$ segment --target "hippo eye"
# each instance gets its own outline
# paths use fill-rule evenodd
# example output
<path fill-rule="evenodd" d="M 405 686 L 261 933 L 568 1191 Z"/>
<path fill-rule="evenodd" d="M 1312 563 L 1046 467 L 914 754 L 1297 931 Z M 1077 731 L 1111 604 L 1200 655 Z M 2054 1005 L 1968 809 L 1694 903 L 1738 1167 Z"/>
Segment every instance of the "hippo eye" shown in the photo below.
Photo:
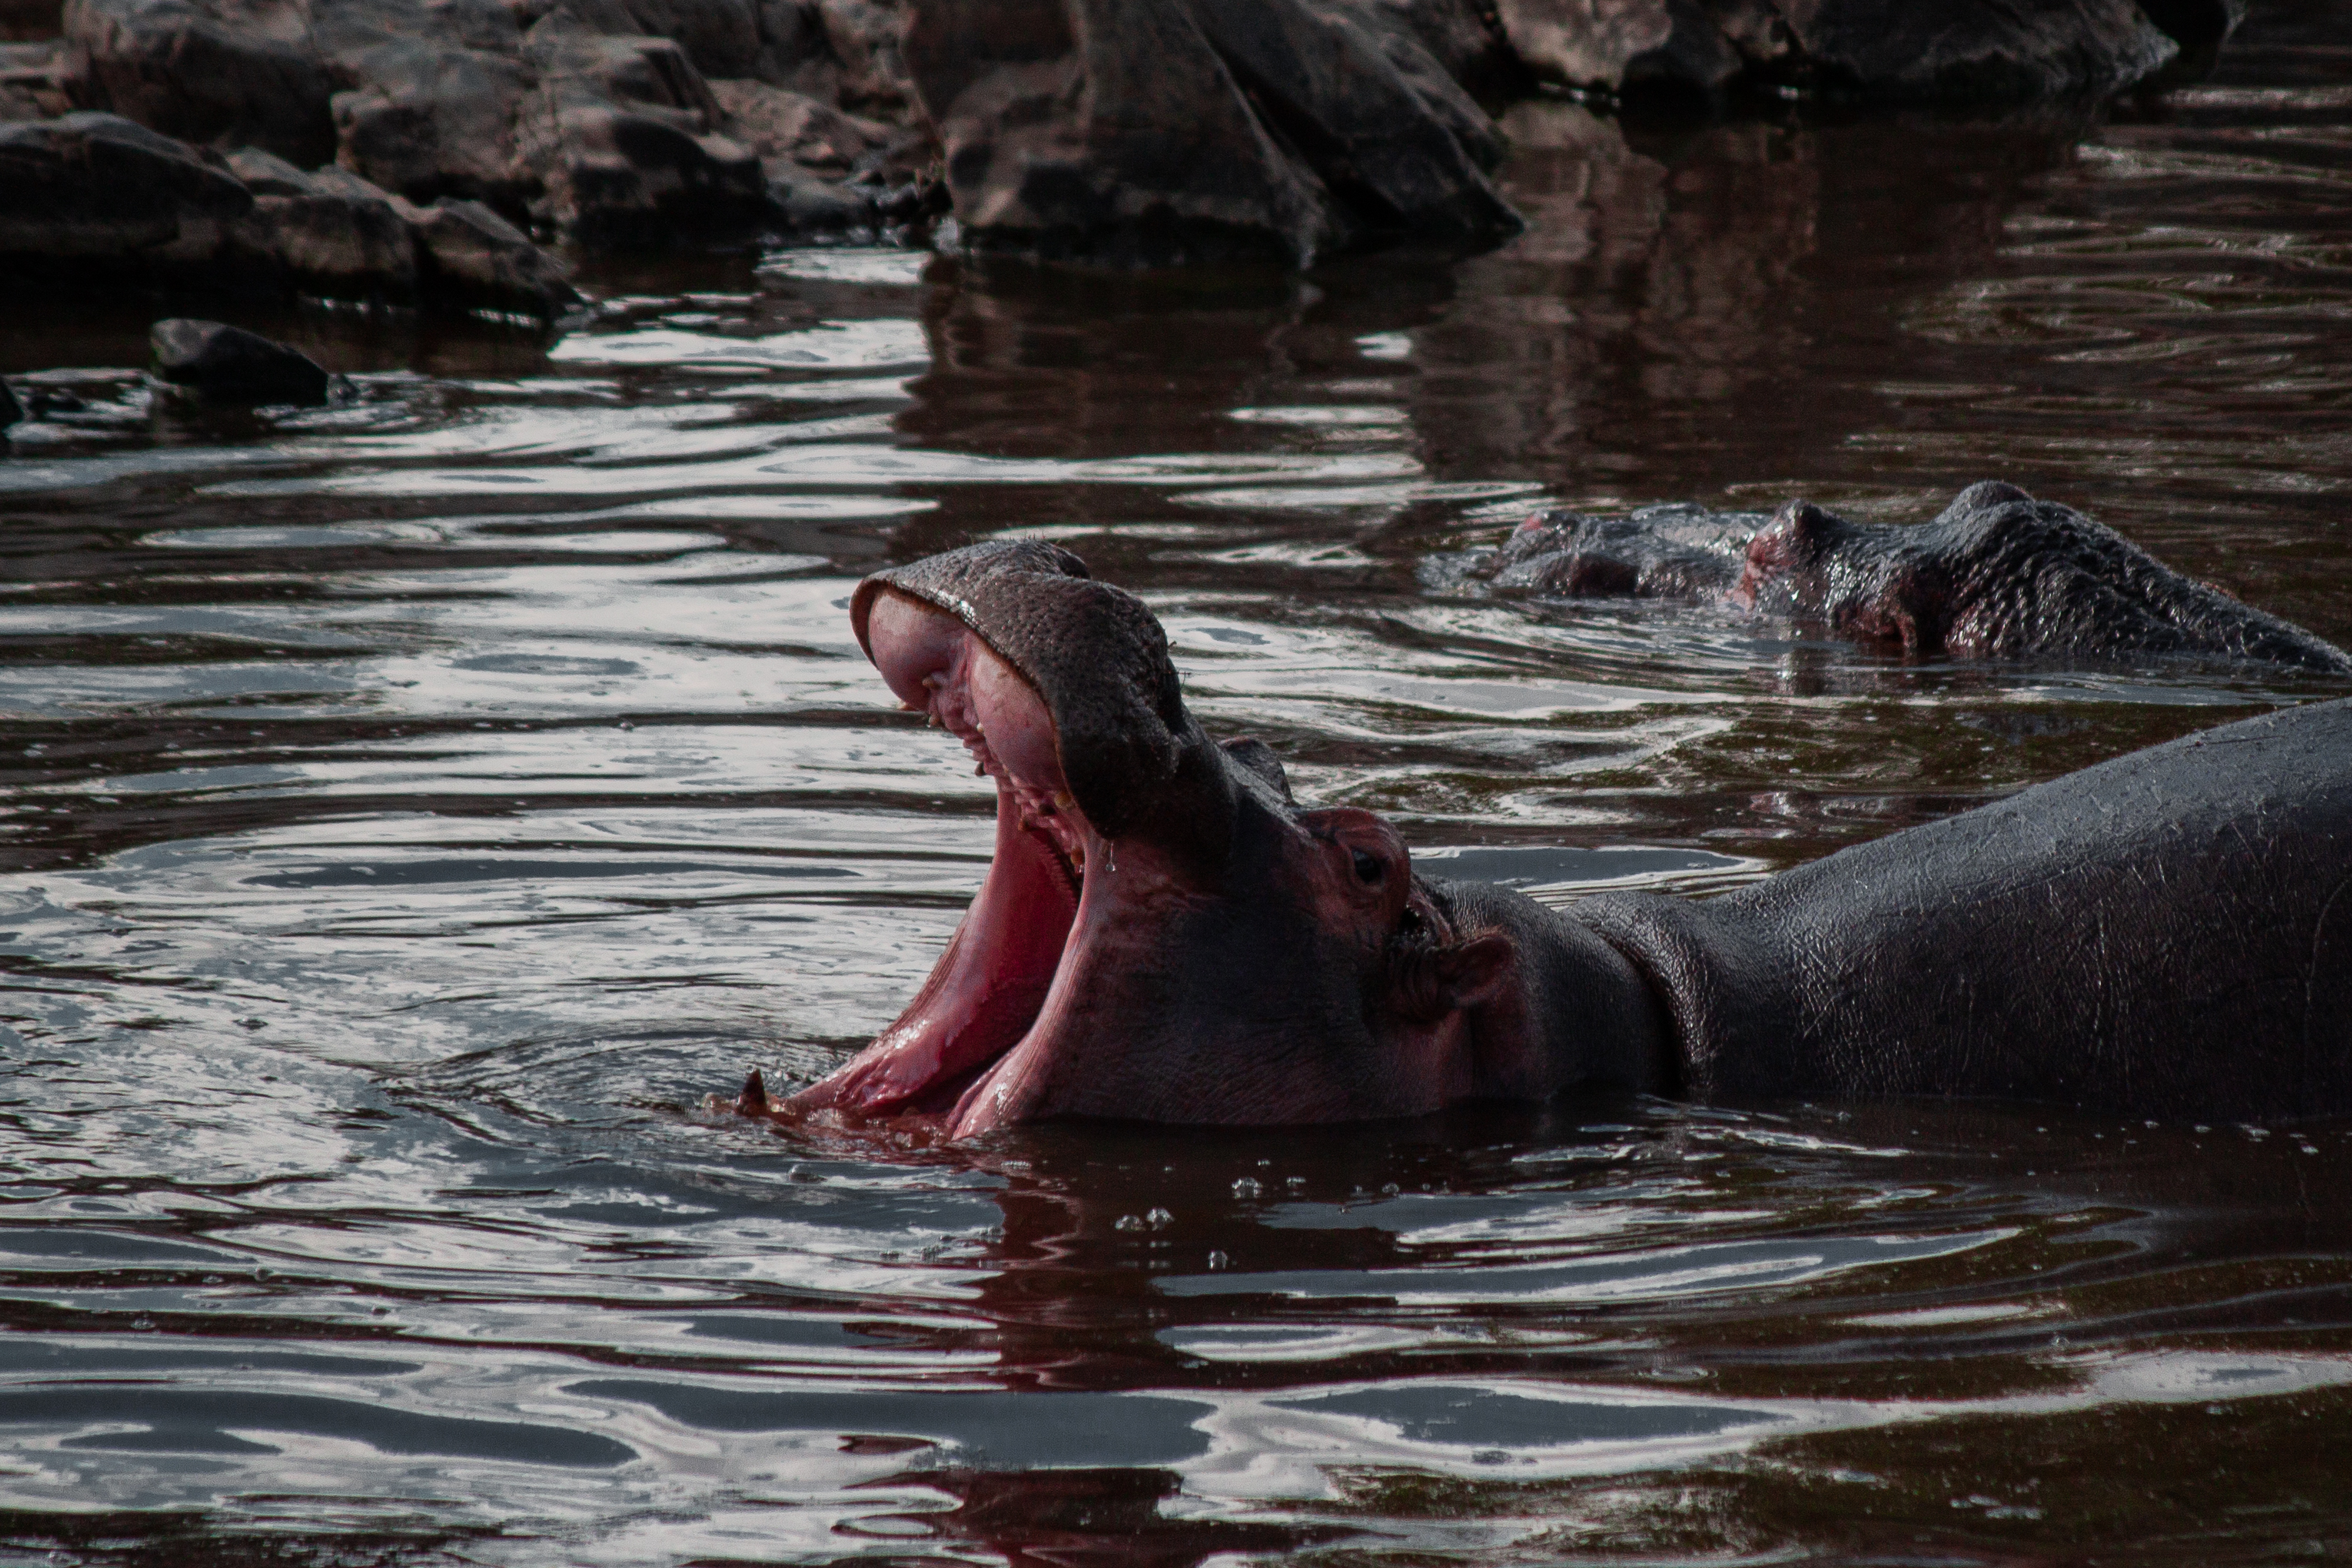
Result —
<path fill-rule="evenodd" d="M 1379 883 L 1384 873 L 1384 867 L 1377 858 L 1360 849 L 1351 848 L 1353 871 L 1360 880 L 1369 885 Z"/>

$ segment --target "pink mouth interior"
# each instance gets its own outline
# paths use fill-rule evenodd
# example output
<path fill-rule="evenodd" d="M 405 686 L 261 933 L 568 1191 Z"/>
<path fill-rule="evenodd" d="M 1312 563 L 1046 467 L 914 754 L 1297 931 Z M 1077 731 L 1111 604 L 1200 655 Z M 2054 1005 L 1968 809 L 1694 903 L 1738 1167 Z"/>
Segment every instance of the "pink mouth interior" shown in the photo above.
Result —
<path fill-rule="evenodd" d="M 1016 1047 L 1035 1021 L 1064 961 L 1091 849 L 1100 843 L 1066 790 L 1050 713 L 1028 682 L 958 619 L 893 591 L 876 599 L 866 629 L 870 656 L 905 707 L 923 712 L 958 736 L 982 773 L 996 781 L 997 814 L 994 855 L 983 885 L 948 949 L 912 1004 L 866 1051 L 794 1099 L 794 1104 L 869 1116 L 904 1112 L 948 1114 L 987 1069 Z"/>

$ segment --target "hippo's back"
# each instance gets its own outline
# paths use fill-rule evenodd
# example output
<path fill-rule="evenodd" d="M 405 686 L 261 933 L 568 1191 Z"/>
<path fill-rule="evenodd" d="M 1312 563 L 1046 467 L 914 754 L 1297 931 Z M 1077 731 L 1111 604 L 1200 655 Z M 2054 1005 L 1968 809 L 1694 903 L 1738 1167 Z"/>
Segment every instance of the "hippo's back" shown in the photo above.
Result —
<path fill-rule="evenodd" d="M 1670 920 L 1642 919 L 1672 953 L 1658 966 L 1691 1040 L 1693 1093 L 1978 1094 L 2074 1102 L 2146 1115 L 2202 1121 L 2352 1111 L 2352 700 L 2291 709 L 2122 757 L 1955 817 L 1857 847 Z"/>

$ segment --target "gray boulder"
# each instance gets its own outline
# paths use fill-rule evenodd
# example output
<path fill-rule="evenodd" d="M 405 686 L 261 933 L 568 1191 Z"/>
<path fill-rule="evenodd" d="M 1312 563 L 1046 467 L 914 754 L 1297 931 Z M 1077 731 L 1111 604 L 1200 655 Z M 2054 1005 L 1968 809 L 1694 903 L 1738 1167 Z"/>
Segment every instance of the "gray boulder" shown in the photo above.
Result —
<path fill-rule="evenodd" d="M 283 158 L 260 149 L 247 148 L 230 153 L 224 161 L 228 170 L 257 197 L 268 195 L 289 196 L 310 194 L 316 187 L 311 176 Z"/>
<path fill-rule="evenodd" d="M 598 33 L 636 35 L 674 41 L 703 76 L 744 77 L 760 74 L 766 48 L 761 33 L 759 10 L 751 0 L 570 0 L 567 9 Z"/>
<path fill-rule="evenodd" d="M 971 247 L 1150 266 L 1243 255 L 1303 264 L 1380 230 L 1478 239 L 1510 232 L 1517 221 L 1477 166 L 1499 144 L 1480 111 L 1454 88 L 1432 91 L 1396 68 L 1392 47 L 1346 14 L 1290 0 L 1201 0 L 1187 5 L 1134 6 L 1106 0 L 929 0 L 913 14 L 903 51 L 919 101 L 943 142 L 946 177 L 961 234 Z"/>
<path fill-rule="evenodd" d="M 0 125 L 0 259 L 17 270 L 168 276 L 207 268 L 229 248 L 237 226 L 251 211 L 254 199 L 239 181 L 185 145 L 113 115 L 79 112 L 52 121 Z"/>
<path fill-rule="evenodd" d="M 156 374 L 164 381 L 212 399 L 229 402 L 316 405 L 326 400 L 331 380 L 327 372 L 306 355 L 259 335 L 219 322 L 182 318 L 158 321 L 150 331 Z"/>
<path fill-rule="evenodd" d="M 544 188 L 522 141 L 521 120 L 536 82 L 521 56 L 523 34 L 513 11 L 479 0 L 430 5 L 423 0 L 310 0 L 318 47 L 343 88 L 331 100 L 337 161 L 384 189 L 423 203 L 446 195 L 485 201 L 520 215 Z"/>
<path fill-rule="evenodd" d="M 748 77 L 771 68 L 771 51 L 752 0 L 73 0 L 73 89 L 79 100 L 203 143 L 260 148 L 304 168 L 332 161 L 387 192 L 423 205 L 445 197 L 477 201 L 594 243 L 641 244 L 717 225 L 746 226 L 766 209 L 766 184 L 757 155 L 726 137 L 701 65 Z M 272 216 L 342 226 L 361 213 L 307 212 Z"/>
<path fill-rule="evenodd" d="M 1517 57 L 1488 5 L 1477 0 L 1323 0 L 1333 8 L 1344 11 L 1382 41 L 1399 69 L 1414 79 L 1433 63 L 1453 85 L 1489 102 L 1520 94 L 1530 85 L 1526 68 Z"/>
<path fill-rule="evenodd" d="M 254 208 L 242 224 L 240 237 L 246 247 L 271 260 L 300 289 L 331 297 L 407 300 L 417 295 L 417 249 L 412 224 L 389 194 L 345 170 L 331 166 L 307 176 L 265 153 L 236 154 L 230 163 L 255 194 Z"/>
<path fill-rule="evenodd" d="M 430 298 L 458 304 L 551 319 L 582 301 L 552 257 L 491 209 L 478 202 L 444 198 L 425 208 L 394 201 L 410 224 L 416 247 L 422 290 Z"/>
<path fill-rule="evenodd" d="M 545 184 L 546 211 L 569 235 L 593 246 L 657 247 L 696 228 L 748 225 L 765 207 L 765 179 L 756 155 L 716 131 L 721 113 L 706 82 L 679 47 L 671 40 L 593 33 L 560 11 L 532 27 L 524 54 L 541 80 L 532 120 L 541 142 L 540 173 Z"/>
<path fill-rule="evenodd" d="M 62 18 L 68 47 L 68 89 L 77 103 L 118 113 L 162 133 L 197 144 L 260 147 L 306 165 L 333 157 L 334 133 L 329 110 L 332 81 L 312 42 L 308 10 L 300 0 L 68 0 Z"/>
<path fill-rule="evenodd" d="M 752 74 L 869 118 L 903 124 L 913 111 L 917 92 L 901 42 L 918 6 L 906 0 L 760 0 L 759 21 L 763 48 L 761 68 Z"/>
<path fill-rule="evenodd" d="M 708 84 L 728 134 L 761 159 L 773 179 L 779 174 L 769 162 L 779 159 L 819 175 L 839 179 L 890 152 L 905 134 L 886 125 L 846 113 L 812 96 L 760 80 L 713 79 Z"/>
<path fill-rule="evenodd" d="M 1498 20 L 1517 53 L 1538 75 L 1569 84 L 1618 90 L 1661 87 L 1713 93 L 1742 79 L 1811 88 L 1837 95 L 1904 102 L 1985 104 L 2107 95 L 2147 77 L 2172 58 L 2178 46 L 2134 0 L 1497 0 Z M 2158 8 L 2225 7 L 2234 0 L 2151 0 Z"/>
<path fill-rule="evenodd" d="M 0 43 L 0 122 L 53 118 L 71 111 L 72 106 L 64 90 L 62 48 L 57 40 L 31 43 Z"/>
<path fill-rule="evenodd" d="M 47 121 L 0 124 L 0 273 L 75 285 L 105 279 L 160 287 L 190 284 L 250 293 L 299 292 L 367 300 L 483 308 L 552 319 L 581 300 L 554 259 L 516 227 L 478 203 L 447 199 L 419 207 L 338 166 L 306 173 L 277 155 L 247 148 L 223 161 L 113 115 L 79 113 Z"/>
<path fill-rule="evenodd" d="M 1282 0 L 1192 0 L 1201 34 L 1241 85 L 1262 120 L 1288 136 L 1298 153 L 1367 227 L 1408 230 L 1418 236 L 1475 240 L 1515 232 L 1520 222 L 1482 174 L 1502 158 L 1503 140 L 1482 109 L 1402 31 L 1377 34 L 1349 10 Z M 1400 56 L 1415 63 L 1412 70 L 1398 68 Z"/>

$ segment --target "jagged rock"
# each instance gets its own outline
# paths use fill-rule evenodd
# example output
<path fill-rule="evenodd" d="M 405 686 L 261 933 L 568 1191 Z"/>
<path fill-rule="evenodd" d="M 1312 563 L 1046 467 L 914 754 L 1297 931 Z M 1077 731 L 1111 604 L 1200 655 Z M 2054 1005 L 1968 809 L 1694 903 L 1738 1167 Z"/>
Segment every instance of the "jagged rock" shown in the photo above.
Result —
<path fill-rule="evenodd" d="M 63 89 L 61 47 L 55 41 L 0 45 L 0 122 L 54 118 L 71 111 L 72 106 Z"/>
<path fill-rule="evenodd" d="M 115 112 L 164 134 L 198 144 L 263 147 L 303 164 L 326 161 L 333 155 L 334 132 L 328 106 L 333 85 L 312 43 L 307 9 L 299 0 L 68 0 L 62 19 L 70 52 L 67 86 L 77 103 Z"/>
<path fill-rule="evenodd" d="M 205 266 L 223 255 L 236 225 L 250 212 L 254 200 L 242 184 L 182 143 L 112 115 L 79 112 L 52 121 L 0 125 L 0 256 L 23 268 L 168 275 Z"/>
<path fill-rule="evenodd" d="M 1247 92 L 1257 113 L 1287 136 L 1325 183 L 1370 228 L 1406 228 L 1418 235 L 1475 239 L 1513 232 L 1519 221 L 1481 173 L 1502 156 L 1502 139 L 1482 110 L 1402 31 L 1379 37 L 1347 11 L 1284 0 L 1192 0 L 1201 33 Z M 1396 67 L 1400 54 L 1415 61 L 1410 73 Z"/>
<path fill-rule="evenodd" d="M 315 187 L 311 177 L 286 160 L 263 150 L 248 148 L 230 153 L 225 160 L 229 171 L 256 196 L 292 196 L 310 194 Z"/>
<path fill-rule="evenodd" d="M 331 296 L 410 300 L 417 290 L 416 243 L 409 219 L 396 208 L 389 194 L 350 172 L 331 166 L 307 176 L 272 158 L 277 168 L 255 168 L 268 154 L 240 153 L 231 163 L 241 174 L 254 167 L 260 179 L 247 178 L 248 189 L 257 191 L 254 209 L 243 224 L 241 237 L 247 247 L 272 260 L 305 290 Z"/>
<path fill-rule="evenodd" d="M 747 77 L 760 73 L 765 51 L 757 8 L 751 0 L 568 0 L 567 9 L 594 31 L 611 34 L 639 34 L 675 42 L 705 77 Z"/>
<path fill-rule="evenodd" d="M 763 160 L 785 159 L 803 169 L 839 178 L 891 148 L 900 137 L 892 128 L 847 114 L 805 94 L 759 80 L 711 79 L 709 87 L 728 133 Z"/>
<path fill-rule="evenodd" d="M 1470 0 L 1327 0 L 1327 4 L 1346 10 L 1390 47 L 1391 60 L 1411 79 L 1427 63 L 1433 63 L 1450 81 L 1471 94 L 1489 100 L 1517 94 L 1528 85 L 1527 72 L 1493 16 L 1491 8 Z M 1393 47 L 1401 39 L 1417 47 L 1409 49 Z"/>
<path fill-rule="evenodd" d="M 947 177 L 966 236 L 977 246 L 1146 262 L 1245 252 L 1302 260 L 1381 232 L 1472 240 L 1507 232 L 1516 221 L 1481 172 L 1501 151 L 1494 128 L 1460 83 L 1490 68 L 1495 39 L 1474 0 L 1170 0 L 1142 7 L 1102 0 L 70 0 L 77 95 L 192 138 L 275 153 L 298 172 L 329 160 L 410 204 L 469 199 L 594 246 L 643 246 L 715 227 L 748 228 L 779 213 L 793 223 L 831 223 L 863 203 L 883 225 L 927 211 L 938 175 L 926 132 L 907 126 L 919 104 L 958 151 Z M 363 277 L 398 289 L 397 239 L 383 204 L 361 193 L 327 196 L 271 170 L 251 232 L 306 285 L 351 291 Z"/>
<path fill-rule="evenodd" d="M 198 284 L 261 294 L 290 288 L 325 296 L 499 309 L 551 319 L 580 300 L 554 259 L 518 229 L 478 203 L 447 200 L 420 208 L 337 166 L 305 173 L 273 153 L 244 149 L 218 166 L 196 150 L 110 114 L 80 113 L 48 121 L 0 125 L 0 271 L 74 284 L 118 279 L 152 285 Z"/>
<path fill-rule="evenodd" d="M 1497 16 L 1516 53 L 1540 77 L 1578 86 L 1614 89 L 1663 77 L 1663 62 L 1670 58 L 1685 61 L 1708 55 L 1701 44 L 1716 46 L 1715 55 L 1696 68 L 1697 85 L 1711 89 L 1723 84 L 1739 68 L 1738 56 L 1722 47 L 1722 32 L 1689 0 L 1497 0 Z M 1684 36 L 1679 48 L 1672 47 L 1678 25 Z"/>
<path fill-rule="evenodd" d="M 481 200 L 520 213 L 543 187 L 520 143 L 520 122 L 536 81 L 520 58 L 523 34 L 512 11 L 485 0 L 431 5 L 424 0 L 310 0 L 315 35 L 322 56 L 347 87 L 331 100 L 339 163 L 389 191 L 423 203 L 446 195 Z"/>
<path fill-rule="evenodd" d="M 327 372 L 306 355 L 250 331 L 214 321 L 180 318 L 156 321 L 150 331 L 156 374 L 166 382 L 225 402 L 315 404 L 325 402 L 331 382 Z"/>
<path fill-rule="evenodd" d="M 488 207 L 475 202 L 445 198 L 423 209 L 400 201 L 395 204 L 409 220 L 418 250 L 422 287 L 430 294 L 448 300 L 551 319 L 581 300 L 551 257 Z"/>
<path fill-rule="evenodd" d="M 976 248 L 1159 265 L 1240 254 L 1302 263 L 1345 244 L 1355 229 L 1329 192 L 1268 132 L 1186 13 L 1171 6 L 1122 6 L 1114 0 L 937 0 L 914 14 L 904 50 L 922 105 L 941 135 L 948 184 L 964 241 Z"/>
<path fill-rule="evenodd" d="M 596 247 L 657 247 L 698 228 L 747 224 L 766 205 L 765 176 L 755 155 L 722 137 L 696 135 L 662 118 L 600 106 L 559 110 L 563 155 L 550 172 L 551 197 L 568 235 Z"/>
<path fill-rule="evenodd" d="M 874 202 L 863 194 L 837 183 L 822 179 L 787 158 L 766 161 L 769 198 L 787 234 L 824 236 L 880 227 L 883 219 Z"/>
<path fill-rule="evenodd" d="M 763 69 L 752 74 L 861 114 L 896 123 L 903 122 L 916 101 L 915 87 L 901 43 L 912 7 L 898 0 L 761 0 L 759 18 L 764 50 Z"/>
<path fill-rule="evenodd" d="M 551 12 L 541 0 L 509 5 L 499 0 L 72 0 L 77 94 L 175 135 L 272 151 L 304 167 L 333 160 L 384 189 L 422 204 L 444 196 L 476 199 L 598 241 L 662 239 L 679 228 L 744 221 L 765 204 L 757 158 L 717 134 L 719 113 L 695 60 L 742 74 L 761 68 L 767 54 L 751 0 L 567 0 Z"/>
<path fill-rule="evenodd" d="M 920 135 L 850 115 L 799 92 L 756 80 L 720 79 L 709 82 L 729 133 L 760 157 L 773 213 L 787 233 L 818 235 L 880 229 L 932 215 L 929 199 L 936 191 L 935 172 L 929 170 L 928 145 Z"/>
<path fill-rule="evenodd" d="M 1305 263 L 1372 231 L 1402 227 L 1453 238 L 1507 233 L 1517 221 L 1477 167 L 1454 126 L 1485 118 L 1454 89 L 1440 102 L 1425 97 L 1392 64 L 1389 47 L 1349 17 L 1290 0 L 1200 0 L 1194 6 L 1126 6 L 1110 0 L 932 0 L 914 13 L 904 50 L 923 108 L 940 131 L 957 219 L 966 243 L 975 247 L 1152 265 L 1241 254 Z"/>
<path fill-rule="evenodd" d="M 1989 103 L 2108 94 L 2152 74 L 2178 47 L 2131 0 L 1496 0 L 1501 26 L 1521 58 L 1539 75 L 1573 85 L 1618 89 L 1664 87 L 1715 92 L 1743 78 L 1866 98 L 1915 102 Z M 2188 14 L 2236 0 L 2150 0 L 2156 7 Z"/>

